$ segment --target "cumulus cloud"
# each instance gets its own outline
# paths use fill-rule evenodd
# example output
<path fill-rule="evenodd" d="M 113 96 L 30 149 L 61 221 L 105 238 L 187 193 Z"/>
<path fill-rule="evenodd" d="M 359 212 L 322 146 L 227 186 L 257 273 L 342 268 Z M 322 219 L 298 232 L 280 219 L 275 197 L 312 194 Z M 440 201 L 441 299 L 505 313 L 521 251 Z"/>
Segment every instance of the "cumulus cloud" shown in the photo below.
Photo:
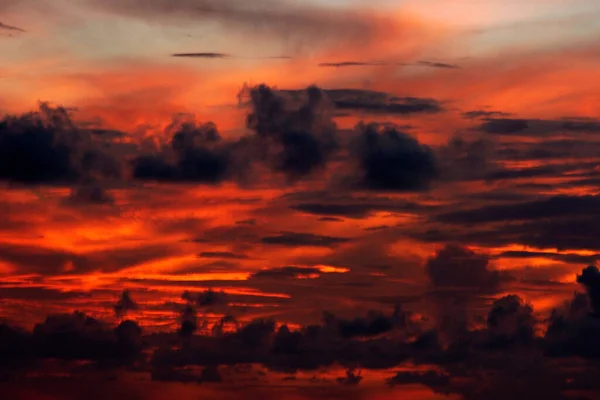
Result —
<path fill-rule="evenodd" d="M 496 300 L 493 304 L 488 314 L 487 320 L 488 330 L 491 345 L 496 346 L 503 346 L 516 343 L 525 344 L 530 344 L 534 340 L 536 324 L 537 322 L 533 313 L 533 308 L 519 297 L 515 295 L 509 295 Z"/>
<path fill-rule="evenodd" d="M 134 321 L 124 321 L 112 331 L 105 323 L 79 312 L 71 314 L 60 314 L 48 316 L 44 322 L 36 325 L 34 329 L 32 338 L 36 356 L 44 358 L 55 358 L 72 360 L 85 359 L 96 361 L 121 360 L 126 361 L 138 356 L 142 345 L 141 339 L 142 331 Z"/>
<path fill-rule="evenodd" d="M 425 269 L 434 287 L 439 288 L 467 288 L 482 292 L 492 292 L 498 290 L 504 278 L 499 272 L 489 268 L 489 256 L 476 253 L 468 248 L 457 245 L 448 245 L 442 249 L 433 257 L 429 258 L 426 264 Z"/>
<path fill-rule="evenodd" d="M 138 305 L 133 299 L 129 291 L 125 289 L 121 294 L 119 299 L 113 307 L 115 314 L 117 318 L 121 318 L 125 316 L 129 311 L 133 311 L 138 309 Z"/>
<path fill-rule="evenodd" d="M 172 134 L 170 146 L 165 146 L 153 154 L 139 156 L 133 162 L 133 176 L 138 179 L 145 180 L 170 181 L 184 181 L 216 184 L 232 176 L 234 143 L 227 143 L 222 141 L 215 125 L 211 123 L 197 124 L 193 117 L 181 115 L 176 117 L 166 129 L 167 134 Z"/>
<path fill-rule="evenodd" d="M 439 173 L 437 161 L 433 152 L 428 146 L 420 144 L 415 138 L 399 131 L 394 127 L 384 126 L 374 123 L 357 125 L 357 130 L 359 134 L 351 148 L 351 154 L 357 160 L 358 168 L 357 186 L 365 189 L 387 191 L 411 191 L 427 189 Z"/>
<path fill-rule="evenodd" d="M 586 288 L 592 308 L 593 312 L 598 316 L 600 316 L 600 272 L 596 266 L 589 266 L 583 270 L 581 274 L 577 276 L 577 282 L 581 284 Z"/>
<path fill-rule="evenodd" d="M 275 90 L 265 85 L 261 85 L 254 87 L 245 87 L 240 94 L 241 99 L 247 98 L 251 111 L 247 118 L 247 127 L 255 133 L 264 152 L 263 156 L 275 171 L 283 173 L 289 180 L 294 181 L 310 174 L 315 170 L 323 168 L 332 154 L 337 148 L 336 133 L 337 127 L 332 118 L 327 97 L 323 91 L 316 87 L 310 87 L 305 91 L 299 92 L 299 99 L 292 99 L 284 92 Z"/>
<path fill-rule="evenodd" d="M 79 129 L 72 120 L 67 109 L 60 107 L 54 108 L 42 102 L 38 111 L 17 116 L 8 115 L 0 119 L 0 179 L 18 183 L 34 184 L 41 183 L 60 183 L 116 177 L 121 176 L 121 168 L 118 162 L 111 154 L 106 143 L 96 140 L 88 131 Z"/>

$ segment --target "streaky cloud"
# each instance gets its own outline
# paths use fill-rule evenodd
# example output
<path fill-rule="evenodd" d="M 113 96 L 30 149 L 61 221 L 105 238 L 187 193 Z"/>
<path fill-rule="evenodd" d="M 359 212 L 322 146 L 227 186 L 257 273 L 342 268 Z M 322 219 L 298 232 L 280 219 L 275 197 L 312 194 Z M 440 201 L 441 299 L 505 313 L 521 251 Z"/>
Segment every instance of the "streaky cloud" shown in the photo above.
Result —
<path fill-rule="evenodd" d="M 171 55 L 172 57 L 183 58 L 199 58 L 216 59 L 231 58 L 231 55 L 222 53 L 204 52 L 200 52 L 198 53 L 175 53 Z"/>
<path fill-rule="evenodd" d="M 5 30 L 19 32 L 25 32 L 27 31 L 23 29 L 18 27 L 5 24 L 1 22 L 0 23 L 0 30 Z"/>

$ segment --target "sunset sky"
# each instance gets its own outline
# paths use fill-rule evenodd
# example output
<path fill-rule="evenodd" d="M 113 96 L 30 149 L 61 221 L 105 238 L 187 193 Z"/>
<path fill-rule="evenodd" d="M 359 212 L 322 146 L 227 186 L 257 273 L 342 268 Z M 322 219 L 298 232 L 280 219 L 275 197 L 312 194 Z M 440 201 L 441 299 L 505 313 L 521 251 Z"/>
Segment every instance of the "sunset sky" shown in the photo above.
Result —
<path fill-rule="evenodd" d="M 0 0 L 0 344 L 14 328 L 35 342 L 55 328 L 53 318 L 90 318 L 108 332 L 127 319 L 142 328 L 148 358 L 153 379 L 146 385 L 119 366 L 119 380 L 103 388 L 105 394 L 151 398 L 161 391 L 181 391 L 180 397 L 238 398 L 237 389 L 182 387 L 181 366 L 219 367 L 221 373 L 241 385 L 240 364 L 260 370 L 255 397 L 395 399 L 385 382 L 394 376 L 405 396 L 418 399 L 549 398 L 581 393 L 596 399 L 589 382 L 600 377 L 600 340 L 582 349 L 567 344 L 600 335 L 600 272 L 592 267 L 600 256 L 600 4 L 593 0 Z M 261 333 L 267 320 L 275 324 L 264 340 L 277 342 L 284 324 L 312 350 L 331 342 L 311 339 L 309 326 L 317 324 L 330 338 L 332 326 L 339 326 L 339 343 L 361 350 L 322 361 L 272 358 L 261 352 L 200 356 L 210 339 L 225 349 L 229 336 L 246 344 L 245 332 Z M 499 361 L 473 343 L 486 342 L 500 332 L 542 360 L 524 388 L 510 385 L 524 364 L 519 356 L 503 367 L 506 381 L 471 390 L 449 355 L 456 346 L 466 346 L 480 373 Z M 36 381 L 28 393 L 19 389 L 30 375 L 18 374 L 5 379 L 16 399 L 70 399 L 73 394 L 54 381 Z M 531 395 L 543 378 L 588 383 Z M 338 385 L 335 380 L 351 367 L 363 368 L 361 385 Z M 81 390 L 104 380 L 79 366 L 66 374 L 85 374 Z M 418 346 L 435 333 L 441 354 Z M 549 371 L 581 371 L 577 377 L 548 378 Z M 397 340 L 410 347 L 407 357 L 395 356 Z M 157 363 L 173 372 L 169 379 L 158 378 Z M 556 335 L 557 318 L 566 324 L 564 336 Z M 64 367 L 36 365 L 35 369 L 55 372 Z M 63 358 L 63 353 L 38 355 L 33 358 Z M 520 342 L 524 329 L 531 333 L 526 345 Z M 570 356 L 563 364 L 550 355 Z M 373 345 L 387 356 L 374 356 Z M 188 352 L 183 362 L 178 345 Z M 186 322 L 195 328 L 186 336 Z"/>

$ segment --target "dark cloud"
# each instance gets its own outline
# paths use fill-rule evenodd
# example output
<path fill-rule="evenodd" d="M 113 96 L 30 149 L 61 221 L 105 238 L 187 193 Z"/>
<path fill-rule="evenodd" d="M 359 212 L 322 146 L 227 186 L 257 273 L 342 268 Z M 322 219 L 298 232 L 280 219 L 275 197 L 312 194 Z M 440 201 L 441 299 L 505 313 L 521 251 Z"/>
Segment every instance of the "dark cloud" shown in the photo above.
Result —
<path fill-rule="evenodd" d="M 490 337 L 490 344 L 495 347 L 516 344 L 531 344 L 534 340 L 536 326 L 537 322 L 533 314 L 533 308 L 528 304 L 524 303 L 522 299 L 515 295 L 509 295 L 495 301 L 494 302 L 487 318 L 488 333 Z"/>
<path fill-rule="evenodd" d="M 232 57 L 228 54 L 220 53 L 175 53 L 171 55 L 172 57 L 183 58 L 197 58 L 218 59 L 228 58 Z"/>
<path fill-rule="evenodd" d="M 181 312 L 180 319 L 180 326 L 178 330 L 178 333 L 184 340 L 189 341 L 194 333 L 198 329 L 196 311 L 192 304 L 187 304 Z M 187 297 L 181 296 L 185 299 Z"/>
<path fill-rule="evenodd" d="M 67 204 L 76 205 L 102 205 L 113 204 L 115 200 L 113 196 L 98 184 L 84 184 L 72 189 L 70 195 L 65 199 Z"/>
<path fill-rule="evenodd" d="M 579 282 L 586 287 L 588 294 L 575 293 L 571 301 L 565 303 L 562 307 L 553 310 L 548 322 L 548 328 L 544 337 L 544 348 L 547 355 L 554 357 L 566 357 L 575 356 L 591 359 L 600 359 L 600 321 L 597 317 L 597 313 L 592 304 L 592 296 L 598 296 L 590 288 L 598 284 L 595 281 L 598 270 L 594 267 L 588 267 L 582 271 L 578 278 Z"/>
<path fill-rule="evenodd" d="M 371 337 L 378 336 L 396 329 L 407 329 L 411 323 L 410 318 L 410 313 L 404 312 L 398 304 L 391 315 L 387 315 L 380 312 L 374 311 L 369 312 L 367 317 L 359 317 L 352 319 L 340 319 L 332 314 L 326 313 L 324 318 L 326 326 L 334 327 L 338 332 L 340 336 L 344 338 Z"/>
<path fill-rule="evenodd" d="M 483 110 L 472 110 L 463 113 L 462 116 L 468 119 L 475 119 L 484 118 L 484 119 L 500 117 L 507 117 L 511 114 L 499 111 Z"/>
<path fill-rule="evenodd" d="M 127 248 L 103 250 L 81 254 L 63 250 L 31 245 L 0 244 L 0 260 L 19 266 L 23 272 L 38 273 L 46 275 L 68 272 L 79 273 L 93 271 L 115 271 L 147 261 L 172 255 L 173 249 L 167 246 L 143 246 L 136 248 Z"/>
<path fill-rule="evenodd" d="M 296 278 L 320 274 L 321 272 L 318 268 L 308 267 L 285 266 L 284 267 L 265 269 L 252 274 L 251 277 L 254 279 L 279 279 Z"/>
<path fill-rule="evenodd" d="M 113 331 L 100 321 L 79 312 L 71 314 L 59 314 L 50 316 L 42 323 L 36 325 L 33 331 L 32 342 L 36 357 L 75 360 L 107 361 L 112 360 L 130 361 L 138 357 L 142 348 L 141 336 L 143 331 L 134 321 L 124 321 Z"/>
<path fill-rule="evenodd" d="M 0 285 L 0 299 L 28 300 L 29 301 L 54 302 L 59 302 L 90 297 L 90 294 L 82 291 L 72 291 L 66 292 L 54 289 L 51 289 L 40 287 L 4 286 Z"/>
<path fill-rule="evenodd" d="M 340 218 L 332 217 L 323 217 L 319 218 L 319 221 L 326 222 L 343 222 L 344 220 Z"/>
<path fill-rule="evenodd" d="M 524 119 L 508 119 L 492 118 L 483 123 L 480 127 L 481 130 L 487 133 L 494 134 L 514 134 L 519 133 L 526 130 L 529 126 L 529 122 Z"/>
<path fill-rule="evenodd" d="M 538 258 L 543 258 L 574 264 L 588 264 L 596 262 L 600 258 L 600 254 L 584 255 L 573 253 L 555 253 L 547 252 L 525 251 L 506 251 L 498 255 L 497 258 L 515 258 L 519 259 Z"/>
<path fill-rule="evenodd" d="M 506 160 L 512 160 L 516 161 L 527 160 L 550 160 L 575 158 L 576 162 L 562 164 L 571 167 L 571 171 L 586 169 L 593 169 L 598 163 L 582 161 L 580 160 L 592 159 L 596 157 L 598 153 L 600 145 L 592 139 L 587 141 L 585 137 L 578 137 L 576 136 L 569 138 L 558 138 L 554 139 L 548 138 L 544 140 L 532 143 L 528 142 L 523 143 L 518 141 L 508 143 L 502 148 L 498 148 L 498 156 Z"/>
<path fill-rule="evenodd" d="M 192 293 L 187 291 L 182 294 L 182 299 L 183 299 L 199 307 L 211 307 L 221 305 L 228 305 L 228 297 L 226 293 L 222 291 L 215 291 L 211 289 L 207 290 L 199 293 Z"/>
<path fill-rule="evenodd" d="M 489 118 L 478 127 L 482 131 L 491 134 L 506 135 L 529 136 L 545 136 L 562 132 L 579 133 L 596 133 L 600 132 L 600 122 L 596 120 L 582 119 L 568 119 L 568 118 L 552 120 L 530 119 L 502 118 Z"/>
<path fill-rule="evenodd" d="M 255 226 L 256 224 L 256 219 L 248 219 L 244 220 L 236 221 L 236 225 L 242 225 Z"/>
<path fill-rule="evenodd" d="M 125 289 L 121 294 L 119 299 L 113 307 L 115 314 L 117 318 L 123 318 L 128 312 L 133 311 L 138 309 L 138 305 L 133 299 L 129 291 Z"/>
<path fill-rule="evenodd" d="M 309 233 L 281 232 L 281 235 L 265 237 L 260 240 L 263 244 L 296 247 L 303 246 L 330 247 L 346 243 L 350 241 L 350 238 L 336 237 L 317 235 Z"/>
<path fill-rule="evenodd" d="M 332 89 L 324 91 L 335 106 L 337 110 L 347 112 L 359 112 L 371 114 L 405 115 L 419 113 L 437 113 L 443 111 L 441 104 L 437 101 L 432 99 L 408 97 L 398 97 L 387 93 L 357 89 Z"/>
<path fill-rule="evenodd" d="M 323 67 L 333 67 L 337 68 L 346 67 L 369 66 L 383 66 L 388 65 L 387 63 L 377 62 L 370 62 L 348 61 L 343 61 L 341 62 L 333 62 L 319 63 L 318 66 Z"/>
<path fill-rule="evenodd" d="M 383 211 L 392 212 L 414 212 L 422 210 L 422 206 L 416 203 L 399 200 L 391 202 L 384 201 L 371 203 L 367 202 L 357 201 L 356 204 L 332 203 L 301 203 L 290 206 L 290 208 L 305 213 L 324 216 L 334 217 L 357 218 L 357 219 L 364 218 L 374 213 Z"/>
<path fill-rule="evenodd" d="M 25 30 L 18 27 L 13 26 L 5 24 L 1 22 L 0 23 L 0 30 L 14 31 L 17 32 L 26 32 Z"/>
<path fill-rule="evenodd" d="M 447 245 L 433 257 L 429 258 L 425 266 L 425 269 L 432 283 L 435 288 L 469 288 L 470 290 L 482 292 L 492 292 L 498 290 L 501 284 L 505 279 L 500 273 L 489 268 L 489 256 L 478 254 L 467 248 L 456 245 Z"/>
<path fill-rule="evenodd" d="M 492 205 L 470 210 L 449 212 L 435 217 L 440 222 L 455 224 L 475 224 L 530 220 L 537 220 L 549 218 L 571 217 L 572 218 L 596 214 L 600 208 L 600 196 L 574 196 L 560 195 L 527 202 L 503 205 Z"/>
<path fill-rule="evenodd" d="M 38 111 L 18 116 L 5 116 L 0 121 L 0 180 L 27 184 L 73 182 L 98 178 L 120 177 L 122 168 L 109 152 L 108 143 L 95 141 L 89 132 L 77 128 L 66 109 L 61 107 L 53 108 L 42 102 Z"/>
<path fill-rule="evenodd" d="M 390 65 L 403 66 L 417 66 L 437 68 L 452 69 L 457 69 L 461 67 L 451 64 L 439 62 L 425 61 L 419 61 L 415 63 L 396 63 L 384 62 L 370 61 L 372 62 L 364 61 L 341 61 L 339 62 L 329 62 L 319 63 L 318 66 L 323 67 L 333 67 L 337 68 L 346 67 L 378 66 L 386 66 Z"/>
<path fill-rule="evenodd" d="M 166 128 L 166 133 L 172 133 L 170 147 L 162 147 L 157 153 L 137 157 L 133 162 L 133 177 L 143 180 L 199 182 L 212 184 L 216 184 L 233 176 L 233 155 L 235 144 L 222 141 L 215 125 L 211 123 L 199 124 L 188 116 L 181 115 L 175 118 L 170 126 Z"/>
<path fill-rule="evenodd" d="M 245 99 L 252 110 L 247 117 L 247 127 L 254 132 L 261 148 L 262 156 L 274 171 L 283 173 L 291 182 L 309 175 L 316 170 L 324 168 L 328 160 L 338 146 L 335 135 L 337 128 L 332 119 L 332 115 L 328 112 L 329 102 L 325 92 L 316 87 L 310 87 L 303 91 L 294 92 L 297 96 L 293 99 L 284 91 L 278 91 L 264 85 L 253 87 L 245 87 L 240 93 L 240 99 Z"/>
<path fill-rule="evenodd" d="M 461 136 L 455 135 L 444 145 L 437 149 L 437 156 L 440 167 L 440 175 L 447 180 L 456 181 L 486 179 L 492 173 L 500 168 L 496 159 L 498 150 L 496 144 L 486 138 L 466 138 Z"/>
<path fill-rule="evenodd" d="M 421 384 L 431 388 L 436 388 L 436 392 L 440 392 L 441 388 L 450 385 L 450 376 L 446 374 L 434 371 L 428 371 L 423 373 L 415 372 L 397 372 L 395 376 L 386 380 L 386 383 L 392 386 L 399 385 Z"/>
<path fill-rule="evenodd" d="M 357 385 L 361 382 L 363 378 L 361 375 L 361 371 L 359 370 L 358 372 L 354 369 L 351 368 L 346 371 L 346 376 L 336 378 L 336 382 L 343 385 Z"/>
<path fill-rule="evenodd" d="M 389 126 L 382 126 L 375 123 L 361 124 L 356 128 L 359 134 L 351 148 L 351 154 L 358 164 L 358 175 L 357 185 L 362 188 L 370 190 L 393 191 L 414 191 L 426 189 L 439 174 L 437 161 L 433 152 L 428 146 L 420 144 L 416 139 Z"/>
<path fill-rule="evenodd" d="M 425 66 L 430 67 L 437 68 L 452 69 L 456 69 L 461 68 L 457 65 L 439 62 L 435 62 L 423 60 L 422 61 L 418 61 L 417 65 Z"/>
<path fill-rule="evenodd" d="M 581 274 L 577 276 L 577 282 L 584 286 L 586 288 L 593 312 L 598 316 L 600 316 L 600 272 L 596 266 L 589 266 L 583 270 Z"/>
<path fill-rule="evenodd" d="M 238 254 L 231 252 L 203 252 L 199 254 L 199 257 L 204 258 L 209 258 L 230 259 L 234 259 L 241 260 L 250 258 L 247 255 L 243 254 Z"/>

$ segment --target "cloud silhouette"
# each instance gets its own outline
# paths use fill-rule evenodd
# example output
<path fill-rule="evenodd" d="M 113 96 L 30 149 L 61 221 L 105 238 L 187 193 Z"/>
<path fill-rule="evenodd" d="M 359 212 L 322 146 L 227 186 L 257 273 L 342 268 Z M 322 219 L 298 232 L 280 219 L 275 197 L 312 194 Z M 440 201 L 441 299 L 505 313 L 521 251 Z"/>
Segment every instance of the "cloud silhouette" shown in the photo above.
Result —
<path fill-rule="evenodd" d="M 325 236 L 308 233 L 287 232 L 283 232 L 276 236 L 270 236 L 262 238 L 261 241 L 263 244 L 296 247 L 303 246 L 330 247 L 350 242 L 351 238 Z"/>
<path fill-rule="evenodd" d="M 356 128 L 359 134 L 351 147 L 351 154 L 357 160 L 358 168 L 357 186 L 365 189 L 385 191 L 416 191 L 426 189 L 439 174 L 437 160 L 432 150 L 427 146 L 421 144 L 414 138 L 391 127 L 384 126 L 374 123 L 360 124 Z"/>

